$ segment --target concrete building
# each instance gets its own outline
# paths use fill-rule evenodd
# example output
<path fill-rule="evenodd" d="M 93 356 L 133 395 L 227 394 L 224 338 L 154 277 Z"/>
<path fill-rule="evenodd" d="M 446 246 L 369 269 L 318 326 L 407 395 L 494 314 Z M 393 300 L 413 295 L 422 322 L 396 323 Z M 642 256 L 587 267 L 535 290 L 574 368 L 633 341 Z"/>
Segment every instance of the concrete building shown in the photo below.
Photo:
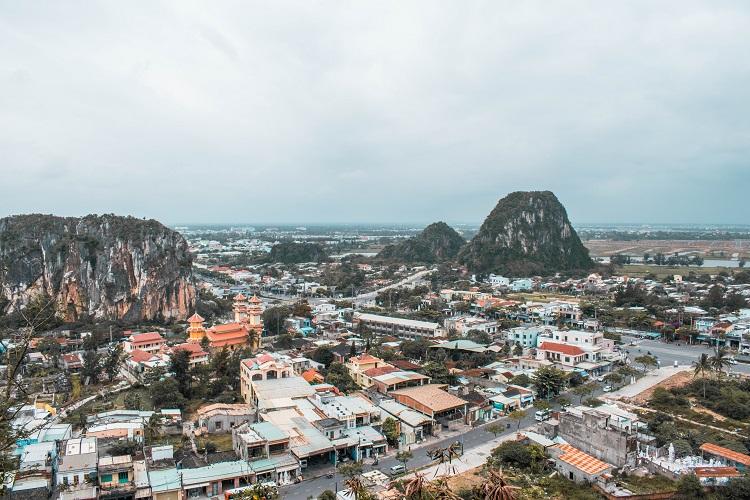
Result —
<path fill-rule="evenodd" d="M 214 433 L 224 433 L 231 432 L 232 428 L 248 422 L 254 421 L 254 416 L 255 412 L 246 404 L 232 404 L 216 403 L 214 404 L 204 405 L 197 410 L 198 424 L 199 429 L 203 432 Z"/>
<path fill-rule="evenodd" d="M 609 413 L 588 408 L 576 407 L 560 414 L 559 422 L 558 435 L 574 447 L 601 460 L 618 467 L 635 464 L 637 453 L 637 430 L 630 425 L 623 425 L 622 421 Z"/>
<path fill-rule="evenodd" d="M 98 488 L 94 485 L 97 478 L 98 455 L 96 438 L 77 438 L 66 441 L 62 447 L 61 453 L 58 458 L 56 481 L 57 486 L 63 486 L 66 491 L 67 498 L 78 498 L 82 499 L 97 498 Z"/>
<path fill-rule="evenodd" d="M 364 313 L 355 313 L 353 322 L 356 324 L 360 324 L 369 328 L 376 333 L 391 335 L 399 337 L 412 339 L 420 337 L 431 338 L 441 338 L 447 335 L 446 330 L 438 323 L 414 320 Z"/>
<path fill-rule="evenodd" d="M 148 333 L 132 334 L 124 343 L 124 350 L 127 354 L 137 349 L 149 353 L 156 354 L 167 341 L 157 332 L 150 332 Z"/>
<path fill-rule="evenodd" d="M 290 377 L 295 374 L 294 365 L 288 361 L 287 357 L 276 354 L 263 353 L 253 358 L 242 360 L 240 364 L 240 391 L 242 396 L 246 403 L 252 403 L 255 398 L 252 381 L 270 380 Z"/>

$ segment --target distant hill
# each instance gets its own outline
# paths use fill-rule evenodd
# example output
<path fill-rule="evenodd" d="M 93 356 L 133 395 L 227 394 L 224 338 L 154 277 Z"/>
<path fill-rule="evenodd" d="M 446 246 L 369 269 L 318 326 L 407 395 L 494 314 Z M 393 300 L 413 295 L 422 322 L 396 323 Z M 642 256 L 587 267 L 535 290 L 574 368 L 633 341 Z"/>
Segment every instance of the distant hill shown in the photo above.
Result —
<path fill-rule="evenodd" d="M 460 252 L 459 261 L 467 266 L 471 271 L 479 273 L 498 273 L 516 276 L 553 273 L 559 271 L 591 268 L 594 264 L 569 221 L 566 210 L 551 191 L 512 192 L 501 200 L 487 217 L 476 235 Z"/>
<path fill-rule="evenodd" d="M 90 318 L 131 321 L 154 320 L 184 320 L 195 307 L 196 295 L 192 273 L 192 259 L 183 236 L 156 221 L 111 215 L 90 215 L 83 217 L 59 217 L 51 215 L 33 214 L 0 218 L 0 313 L 15 313 L 39 297 L 52 299 L 51 311 L 64 321 L 76 321 Z"/>
<path fill-rule="evenodd" d="M 327 259 L 327 255 L 322 245 L 315 243 L 304 242 L 300 243 L 296 242 L 282 242 L 273 246 L 269 254 L 263 260 L 267 262 L 274 263 L 294 264 L 308 262 L 320 262 Z"/>
<path fill-rule="evenodd" d="M 394 245 L 388 245 L 377 255 L 376 259 L 409 263 L 422 263 L 431 264 L 454 259 L 458 254 L 465 241 L 458 233 L 444 222 L 436 222 L 426 227 L 421 233 L 414 237 Z"/>

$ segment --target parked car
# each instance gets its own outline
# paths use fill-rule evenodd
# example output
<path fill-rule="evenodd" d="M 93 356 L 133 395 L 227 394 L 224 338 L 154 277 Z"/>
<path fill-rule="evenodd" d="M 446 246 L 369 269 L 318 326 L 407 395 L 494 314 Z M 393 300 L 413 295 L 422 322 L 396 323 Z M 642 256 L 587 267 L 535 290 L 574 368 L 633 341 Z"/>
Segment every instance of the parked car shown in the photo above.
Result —
<path fill-rule="evenodd" d="M 603 387 L 603 391 L 606 392 L 610 392 L 612 391 L 612 387 L 610 385 L 606 385 Z"/>
<path fill-rule="evenodd" d="M 548 420 L 550 417 L 550 411 L 548 410 L 540 410 L 535 412 L 535 420 L 540 422 Z"/>
<path fill-rule="evenodd" d="M 393 476 L 394 476 L 405 472 L 406 470 L 405 466 L 403 464 L 399 464 L 391 467 L 390 466 L 389 473 Z"/>

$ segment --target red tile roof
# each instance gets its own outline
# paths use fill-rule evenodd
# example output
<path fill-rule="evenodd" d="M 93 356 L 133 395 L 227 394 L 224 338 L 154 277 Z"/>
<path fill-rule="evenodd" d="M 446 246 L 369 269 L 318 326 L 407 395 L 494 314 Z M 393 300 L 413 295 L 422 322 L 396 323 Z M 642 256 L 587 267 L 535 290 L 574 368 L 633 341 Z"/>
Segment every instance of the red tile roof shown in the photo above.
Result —
<path fill-rule="evenodd" d="M 364 374 L 369 377 L 374 377 L 390 373 L 397 371 L 401 371 L 399 369 L 393 366 L 384 366 L 382 367 L 373 368 L 363 371 Z"/>
<path fill-rule="evenodd" d="M 202 348 L 200 344 L 193 342 L 186 342 L 188 343 L 179 344 L 172 347 L 172 350 L 175 351 L 183 350 L 189 352 L 191 357 L 200 357 L 208 354 Z"/>
<path fill-rule="evenodd" d="M 694 467 L 694 473 L 699 477 L 715 478 L 720 477 L 740 477 L 741 475 L 739 471 L 734 467 Z"/>
<path fill-rule="evenodd" d="M 238 293 L 234 298 L 235 301 L 243 301 L 247 300 L 246 295 L 245 297 L 242 293 Z"/>
<path fill-rule="evenodd" d="M 247 332 L 244 325 L 240 323 L 226 323 L 228 324 L 215 325 L 208 330 L 217 334 L 225 334 L 230 333 L 237 332 L 241 330 L 246 334 Z"/>
<path fill-rule="evenodd" d="M 572 356 L 576 356 L 584 354 L 584 351 L 578 347 L 566 344 L 551 342 L 542 342 L 538 349 L 542 350 L 556 352 Z"/>
<path fill-rule="evenodd" d="M 146 362 L 155 357 L 151 354 L 139 349 L 135 349 L 130 353 L 130 357 L 133 362 L 139 363 Z"/>
<path fill-rule="evenodd" d="M 196 312 L 187 320 L 190 323 L 203 322 L 206 320 L 202 317 Z"/>
<path fill-rule="evenodd" d="M 309 383 L 317 381 L 323 381 L 324 379 L 323 375 L 318 372 L 317 370 L 313 369 L 308 369 L 300 375 Z"/>
<path fill-rule="evenodd" d="M 743 464 L 743 465 L 750 466 L 750 456 L 712 443 L 705 443 L 700 446 L 700 450 L 716 456 L 722 457 L 731 461 Z"/>
<path fill-rule="evenodd" d="M 258 304 L 262 302 L 256 295 L 253 295 L 249 300 L 250 303 L 253 303 Z"/>
<path fill-rule="evenodd" d="M 390 362 L 393 366 L 395 366 L 403 370 L 409 370 L 413 371 L 418 370 L 423 367 L 419 365 L 406 360 L 394 360 Z"/>
<path fill-rule="evenodd" d="M 382 360 L 366 353 L 365 353 L 349 358 L 349 361 L 356 364 L 367 364 L 372 363 L 381 362 Z"/>
<path fill-rule="evenodd" d="M 147 332 L 149 333 L 135 334 L 131 335 L 128 340 L 132 343 L 138 343 L 149 342 L 162 341 L 164 340 L 161 335 L 157 332 Z"/>
<path fill-rule="evenodd" d="M 597 475 L 614 466 L 612 466 L 570 445 L 566 444 L 559 444 L 554 447 L 561 449 L 563 452 L 558 459 L 573 466 L 587 474 Z"/>

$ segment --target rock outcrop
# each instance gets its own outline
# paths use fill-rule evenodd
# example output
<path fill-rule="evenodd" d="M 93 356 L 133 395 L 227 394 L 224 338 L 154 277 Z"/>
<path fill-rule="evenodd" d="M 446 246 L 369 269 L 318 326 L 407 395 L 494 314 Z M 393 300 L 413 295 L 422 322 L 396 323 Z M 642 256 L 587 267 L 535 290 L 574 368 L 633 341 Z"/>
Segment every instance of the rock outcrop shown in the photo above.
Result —
<path fill-rule="evenodd" d="M 456 231 L 445 223 L 441 221 L 429 225 L 416 236 L 394 245 L 387 245 L 376 257 L 382 260 L 410 263 L 424 263 L 429 264 L 442 262 L 453 259 L 457 256 L 465 241 Z"/>
<path fill-rule="evenodd" d="M 21 309 L 36 296 L 43 294 L 53 298 L 58 316 L 66 322 L 92 318 L 129 321 L 150 320 L 182 320 L 195 308 L 196 295 L 192 274 L 192 261 L 185 238 L 157 221 L 110 215 L 89 215 L 81 218 L 34 214 L 14 216 L 0 219 L 0 306 L 8 313 Z"/>
<path fill-rule="evenodd" d="M 459 256 L 459 261 L 467 266 L 471 271 L 481 273 L 499 273 L 517 276 L 526 276 L 536 274 L 549 274 L 560 271 L 592 268 L 593 263 L 569 220 L 565 208 L 551 191 L 534 191 L 530 192 L 514 192 L 501 199 L 485 220 L 476 236 L 463 248 Z"/>

